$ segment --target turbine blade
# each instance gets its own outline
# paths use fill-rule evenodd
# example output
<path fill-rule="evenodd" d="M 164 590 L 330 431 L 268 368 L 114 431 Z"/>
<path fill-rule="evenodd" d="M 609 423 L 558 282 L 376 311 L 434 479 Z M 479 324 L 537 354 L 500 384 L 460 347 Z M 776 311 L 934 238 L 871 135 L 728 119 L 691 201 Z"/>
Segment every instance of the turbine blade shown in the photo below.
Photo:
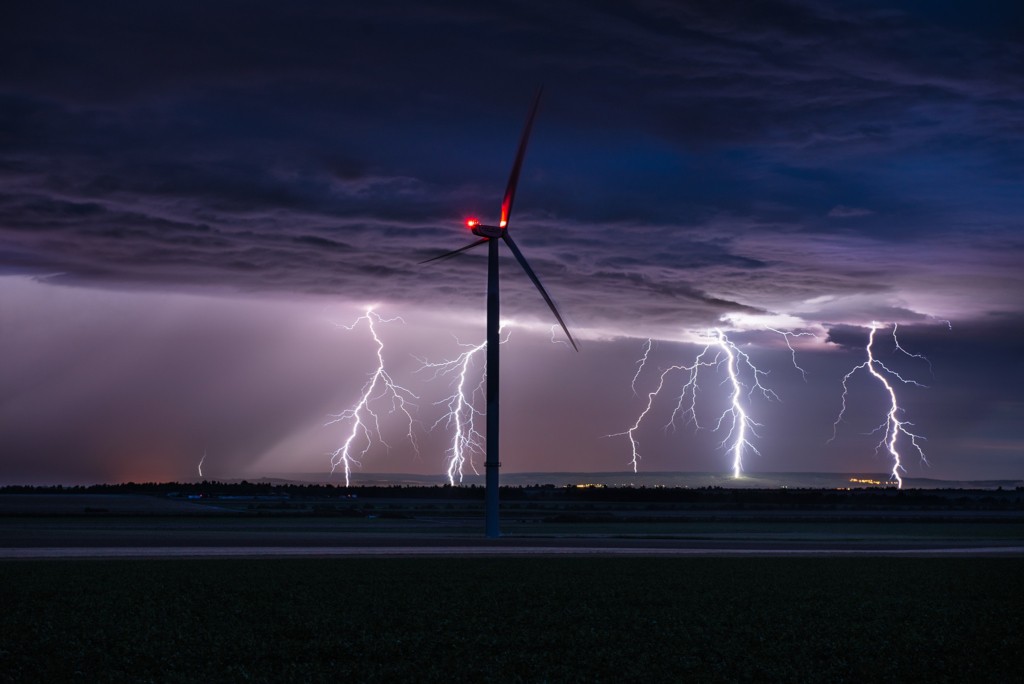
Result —
<path fill-rule="evenodd" d="M 515 192 L 533 123 L 538 109 L 543 88 L 539 88 L 537 92 L 523 132 L 504 196 L 501 211 L 500 227 L 507 227 L 510 218 Z"/>
<path fill-rule="evenodd" d="M 538 278 L 510 236 L 506 232 L 502 237 L 523 269 L 539 291 L 545 301 L 561 326 L 574 349 L 578 352 L 579 350 L 565 323 L 559 313 L 555 305 Z"/>
<path fill-rule="evenodd" d="M 489 238 L 483 237 L 478 240 L 465 246 L 450 252 L 419 262 L 421 264 L 423 264 L 431 262 L 450 258 L 479 245 L 488 242 Z"/>

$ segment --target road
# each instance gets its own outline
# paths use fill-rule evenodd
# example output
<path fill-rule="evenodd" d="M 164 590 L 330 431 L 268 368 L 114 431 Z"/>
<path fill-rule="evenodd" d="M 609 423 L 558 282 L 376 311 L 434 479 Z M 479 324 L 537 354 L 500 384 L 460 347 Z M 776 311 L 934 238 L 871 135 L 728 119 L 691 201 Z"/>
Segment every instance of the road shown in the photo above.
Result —
<path fill-rule="evenodd" d="M 944 512 L 941 520 L 926 516 L 908 520 L 905 512 L 858 510 L 839 518 L 787 519 L 742 510 L 748 519 L 737 520 L 718 511 L 714 520 L 636 521 L 627 516 L 614 520 L 580 522 L 526 518 L 518 510 L 505 518 L 502 539 L 483 539 L 481 520 L 471 515 L 425 515 L 408 506 L 390 515 L 352 517 L 284 514 L 249 515 L 145 497 L 79 497 L 0 497 L 0 559 L 63 558 L 305 557 L 498 555 L 733 556 L 1024 556 L 1024 519 L 1020 515 L 982 516 L 973 511 Z"/>
<path fill-rule="evenodd" d="M 0 518 L 0 559 L 60 558 L 303 557 L 499 555 L 767 556 L 826 555 L 1024 556 L 1024 540 L 1017 525 L 968 524 L 957 526 L 879 524 L 874 526 L 772 524 L 746 525 L 718 524 L 670 527 L 671 533 L 652 534 L 645 526 L 524 527 L 497 539 L 484 539 L 476 524 L 434 526 L 417 521 L 345 521 L 303 518 L 180 518 L 162 517 L 82 517 Z"/>
<path fill-rule="evenodd" d="M 54 547 L 0 548 L 0 560 L 35 559 L 113 559 L 236 558 L 290 558 L 386 557 L 517 556 L 657 556 L 661 557 L 788 556 L 820 557 L 835 556 L 900 556 L 905 557 L 982 556 L 1024 557 L 1024 546 L 928 547 L 844 548 L 840 547 L 792 548 L 778 546 L 761 548 L 740 544 L 733 547 L 696 548 L 690 547 L 588 545 L 584 546 L 549 545 L 534 546 L 517 544 L 503 546 L 491 545 L 469 546 L 410 546 L 398 545 L 376 546 L 320 547 L 288 546 L 284 547 L 212 546 L 192 547 L 172 546 L 126 547 Z"/>

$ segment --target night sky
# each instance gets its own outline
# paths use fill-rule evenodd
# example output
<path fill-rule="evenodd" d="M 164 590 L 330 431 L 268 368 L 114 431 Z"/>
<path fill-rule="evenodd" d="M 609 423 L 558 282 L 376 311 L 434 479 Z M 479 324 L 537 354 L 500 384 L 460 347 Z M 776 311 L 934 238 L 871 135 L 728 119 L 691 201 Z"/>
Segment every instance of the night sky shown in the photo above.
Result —
<path fill-rule="evenodd" d="M 908 476 L 947 479 L 1024 478 L 1021 341 L 1024 330 L 1024 5 L 1018 2 L 556 2 L 52 2 L 38 0 L 3 9 L 0 35 L 0 484 L 192 479 L 204 452 L 207 477 L 330 472 L 330 454 L 345 438 L 345 426 L 324 424 L 356 401 L 377 360 L 368 326 L 350 326 L 368 307 L 394 322 L 377 324 L 390 377 L 413 393 L 415 454 L 400 416 L 380 397 L 382 437 L 354 472 L 443 474 L 449 433 L 441 422 L 450 381 L 416 369 L 483 341 L 486 249 L 424 266 L 418 262 L 471 242 L 466 216 L 494 223 L 523 123 L 536 88 L 545 90 L 516 197 L 511 231 L 580 341 L 580 354 L 569 350 L 535 289 L 503 249 L 503 314 L 512 321 L 502 355 L 503 471 L 632 471 L 629 440 L 616 434 L 632 426 L 665 367 L 693 363 L 712 328 L 719 328 L 761 368 L 778 401 L 750 394 L 748 411 L 761 426 L 744 461 L 747 472 L 888 472 L 892 463 L 871 431 L 884 421 L 889 397 L 864 369 L 849 381 L 848 411 L 832 438 L 845 373 L 864 360 L 869 325 L 879 322 L 875 350 L 887 367 L 928 388 L 896 382 L 894 387 L 931 464 L 906 450 Z M 702 375 L 694 425 L 663 431 L 682 384 L 673 380 L 638 431 L 641 471 L 729 472 L 731 459 L 713 426 L 728 403 L 720 366 Z M 793 339 L 802 378 L 783 337 L 764 328 L 814 334 Z M 631 388 L 647 338 L 654 340 L 647 364 Z"/>

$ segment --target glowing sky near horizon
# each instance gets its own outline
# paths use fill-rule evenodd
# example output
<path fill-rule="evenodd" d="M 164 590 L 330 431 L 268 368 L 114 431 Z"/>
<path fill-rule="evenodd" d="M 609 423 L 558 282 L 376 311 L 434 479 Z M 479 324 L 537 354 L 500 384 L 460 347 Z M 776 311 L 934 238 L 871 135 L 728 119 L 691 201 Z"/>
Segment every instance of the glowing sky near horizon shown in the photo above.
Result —
<path fill-rule="evenodd" d="M 374 347 L 337 329 L 371 306 L 406 323 L 381 329 L 390 375 L 422 396 L 415 419 L 430 426 L 447 388 L 416 379 L 417 359 L 449 358 L 483 334 L 484 251 L 422 267 L 417 262 L 468 243 L 466 216 L 494 222 L 530 96 L 541 82 L 546 90 L 521 176 L 513 223 L 514 236 L 583 346 L 579 355 L 551 341 L 549 313 L 528 280 L 503 258 L 503 314 L 517 321 L 517 334 L 503 350 L 503 462 L 507 471 L 623 471 L 631 468 L 628 444 L 602 437 L 630 426 L 644 405 L 630 387 L 645 340 L 652 337 L 651 369 L 692 361 L 707 330 L 720 327 L 764 370 L 781 401 L 758 407 L 758 452 L 744 461 L 745 471 L 889 471 L 872 435 L 882 397 L 868 381 L 850 380 L 851 408 L 839 439 L 827 445 L 846 373 L 862 357 L 871 321 L 899 325 L 901 344 L 932 361 L 886 356 L 929 388 L 906 387 L 900 397 L 926 441 L 930 465 L 907 461 L 908 477 L 1024 478 L 1024 368 L 1017 348 L 1024 329 L 1024 120 L 1022 12 L 1018 2 L 955 9 L 928 3 L 840 2 L 694 3 L 430 3 L 386 0 L 363 8 L 324 2 L 233 4 L 185 2 L 163 7 L 127 2 L 40 2 L 12 9 L 0 29 L 0 404 L 0 483 L 190 478 L 205 451 L 204 474 L 225 477 L 328 470 L 338 438 L 323 422 L 354 399 L 375 366 Z M 644 435 L 644 470 L 729 471 L 719 435 L 654 429 Z M 423 432 L 418 458 L 393 428 L 391 450 L 370 450 L 361 461 L 366 472 L 445 473 L 446 434 Z M 794 373 L 785 340 L 767 328 L 815 333 L 793 341 L 808 379 Z"/>

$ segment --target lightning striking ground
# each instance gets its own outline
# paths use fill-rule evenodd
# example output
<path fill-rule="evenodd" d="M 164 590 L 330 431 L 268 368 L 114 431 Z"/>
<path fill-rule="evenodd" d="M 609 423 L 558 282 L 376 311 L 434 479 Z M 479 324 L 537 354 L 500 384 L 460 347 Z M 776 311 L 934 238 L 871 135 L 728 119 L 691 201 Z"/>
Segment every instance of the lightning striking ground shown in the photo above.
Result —
<path fill-rule="evenodd" d="M 756 436 L 756 427 L 760 425 L 750 418 L 743 404 L 743 385 L 739 377 L 738 359 L 742 358 L 745 364 L 753 370 L 753 384 L 751 391 L 756 387 L 768 397 L 775 394 L 762 386 L 758 377 L 759 370 L 750 362 L 749 357 L 733 345 L 720 330 L 716 330 L 716 341 L 726 359 L 725 366 L 732 391 L 729 407 L 720 415 L 716 429 L 718 430 L 726 419 L 731 419 L 729 432 L 723 441 L 722 446 L 731 441 L 733 477 L 741 477 L 744 450 L 749 449 L 755 453 L 760 454 L 747 437 L 748 430 Z"/>
<path fill-rule="evenodd" d="M 751 417 L 747 405 L 748 400 L 756 393 L 769 400 L 779 400 L 778 395 L 760 381 L 768 373 L 756 367 L 749 355 L 738 347 L 720 328 L 708 332 L 710 340 L 697 355 L 693 363 L 672 365 L 662 371 L 656 388 L 648 393 L 646 405 L 632 426 L 624 432 L 608 436 L 627 436 L 631 446 L 631 464 L 635 473 L 641 460 L 637 432 L 663 390 L 670 375 L 682 372 L 685 381 L 680 390 L 665 429 L 675 429 L 679 420 L 694 425 L 697 430 L 702 428 L 697 417 L 697 394 L 700 388 L 698 382 L 701 370 L 710 367 L 724 368 L 726 377 L 722 384 L 729 384 L 730 390 L 727 405 L 717 419 L 714 431 L 727 428 L 721 447 L 727 449 L 731 455 L 731 466 L 734 478 L 742 475 L 744 455 L 748 451 L 760 454 L 750 437 L 757 436 L 757 428 L 762 426 Z M 635 395 L 637 383 L 648 362 L 653 341 L 647 340 L 631 384 Z M 792 355 L 793 366 L 806 378 L 806 371 L 797 364 L 795 351 L 790 342 L 789 336 L 814 336 L 805 332 L 795 333 L 769 329 L 784 337 Z"/>
<path fill-rule="evenodd" d="M 205 460 L 207 456 L 207 453 L 204 449 L 204 454 L 199 462 L 197 467 L 198 471 L 198 475 L 201 479 L 203 476 L 202 467 Z"/>
<path fill-rule="evenodd" d="M 634 473 L 638 472 L 639 463 L 641 459 L 638 440 L 636 434 L 645 418 L 651 411 L 655 400 L 664 388 L 669 375 L 678 372 L 687 373 L 688 379 L 684 385 L 679 396 L 679 401 L 670 419 L 670 424 L 674 423 L 688 392 L 691 396 L 690 407 L 684 412 L 692 421 L 696 422 L 694 407 L 697 385 L 697 374 L 700 367 L 704 365 L 715 365 L 711 362 L 706 363 L 701 361 L 704 351 L 692 365 L 673 365 L 666 368 L 660 374 L 658 384 L 654 390 L 648 393 L 647 404 L 632 426 L 622 433 L 615 433 L 607 436 L 626 436 L 629 440 L 631 447 L 631 463 Z M 647 359 L 646 353 L 641 360 L 637 376 L 642 371 Z"/>
<path fill-rule="evenodd" d="M 411 401 L 419 398 L 413 392 L 395 383 L 386 370 L 383 356 L 384 345 L 375 328 L 375 323 L 388 323 L 402 320 L 398 317 L 387 319 L 383 318 L 370 308 L 350 325 L 338 325 L 347 330 L 352 330 L 361 322 L 365 321 L 376 346 L 377 366 L 362 389 L 361 396 L 354 406 L 338 414 L 333 414 L 325 426 L 341 423 L 348 423 L 350 428 L 347 436 L 340 447 L 331 453 L 331 469 L 332 475 L 339 466 L 343 468 L 346 486 L 350 484 L 351 469 L 353 465 L 359 466 L 361 462 L 353 455 L 358 449 L 359 457 L 364 456 L 377 441 L 389 449 L 390 445 L 382 437 L 379 413 L 372 404 L 389 397 L 391 406 L 389 413 L 400 411 L 408 420 L 407 435 L 417 455 L 419 451 L 413 430 L 414 420 L 409 408 Z"/>
<path fill-rule="evenodd" d="M 876 451 L 884 447 L 892 457 L 893 463 L 890 479 L 896 482 L 898 488 L 902 488 L 903 481 L 900 472 L 906 472 L 902 462 L 902 457 L 897 447 L 901 435 L 906 438 L 917 452 L 923 463 L 928 463 L 925 454 L 918 442 L 924 438 L 906 429 L 914 424 L 899 418 L 903 411 L 899 405 L 895 391 L 886 376 L 894 378 L 905 384 L 925 387 L 920 383 L 903 377 L 875 358 L 873 348 L 876 332 L 882 325 L 877 322 L 872 322 L 866 348 L 867 359 L 849 371 L 843 378 L 842 383 L 843 391 L 841 396 L 842 406 L 833 426 L 833 435 L 829 442 L 836 438 L 838 427 L 847 409 L 848 381 L 858 370 L 865 369 L 882 385 L 889 397 L 889 407 L 885 421 L 872 432 L 882 432 L 883 437 L 876 447 Z M 892 334 L 897 350 L 913 358 L 928 360 L 921 355 L 911 354 L 901 347 L 896 336 L 897 327 L 894 323 Z"/>
<path fill-rule="evenodd" d="M 464 467 L 468 464 L 474 473 L 479 475 L 473 457 L 484 453 L 485 437 L 476 426 L 476 420 L 485 416 L 484 412 L 475 406 L 484 397 L 486 385 L 486 364 L 475 361 L 487 346 L 486 341 L 476 345 L 459 343 L 465 350 L 453 359 L 433 363 L 422 359 L 419 371 L 434 370 L 433 378 L 451 376 L 452 394 L 434 404 L 448 409 L 432 426 L 432 430 L 442 425 L 452 431 L 452 441 L 446 452 L 447 463 L 446 472 L 451 485 L 462 483 L 464 476 Z M 504 344 L 509 338 L 510 330 L 499 343 Z M 503 325 L 498 334 L 504 331 Z"/>

